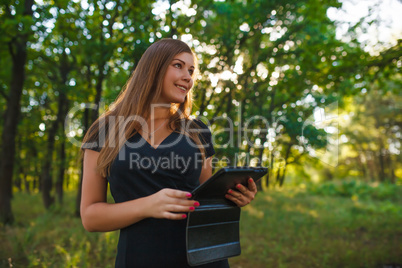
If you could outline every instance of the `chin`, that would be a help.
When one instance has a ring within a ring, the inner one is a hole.
[[[184,98],[183,100],[178,100],[170,102],[176,104],[181,104],[185,102]]]
[[[182,97],[175,98],[172,102],[173,103],[184,103],[186,99],[186,96]]]

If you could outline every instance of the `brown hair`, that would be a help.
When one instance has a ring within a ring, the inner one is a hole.
[[[117,156],[125,141],[141,129],[141,119],[146,119],[150,116],[151,110],[151,104],[156,102],[161,94],[163,81],[166,72],[169,65],[176,55],[185,52],[192,54],[196,61],[196,57],[187,44],[179,40],[171,39],[163,39],[156,42],[149,47],[142,56],[136,68],[117,98],[111,107],[92,124],[85,136],[81,147],[82,151],[87,148],[91,148],[88,144],[98,141],[98,146],[102,147],[98,159],[98,170],[99,174],[105,177],[110,174],[110,168],[113,161]],[[175,103],[170,106],[168,127],[173,131],[181,133],[190,137],[200,149],[204,160],[205,150],[201,144],[200,136],[195,131],[189,131],[188,126],[192,129],[200,128],[190,117],[192,105],[192,90],[190,90],[187,95],[183,103]],[[118,141],[117,147],[114,141]],[[124,122],[120,121],[124,118]]]

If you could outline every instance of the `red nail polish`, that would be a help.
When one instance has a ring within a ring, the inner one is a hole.
[[[187,217],[187,215],[183,214],[182,217],[183,219]]]
[[[192,196],[191,193],[187,193],[186,195],[187,197],[191,197]]]
[[[195,202],[194,205],[195,206],[199,206],[201,204],[199,202]]]
[[[190,207],[190,210],[194,210],[195,208],[194,207]]]
[[[249,182],[252,182],[254,180],[251,178],[249,178]]]
[[[241,185],[239,184],[235,187],[239,189],[241,188]]]
[[[230,188],[228,192],[231,193],[233,192]]]

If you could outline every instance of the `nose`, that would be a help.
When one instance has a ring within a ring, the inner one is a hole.
[[[186,70],[183,75],[182,79],[187,82],[190,82],[192,78],[190,74],[189,74]]]

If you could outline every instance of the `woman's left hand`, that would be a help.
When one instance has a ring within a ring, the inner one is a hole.
[[[253,179],[249,177],[248,182],[248,186],[246,187],[241,184],[237,184],[236,186],[236,190],[229,189],[225,197],[235,203],[237,206],[242,207],[248,204],[254,199],[257,192],[257,187]]]

